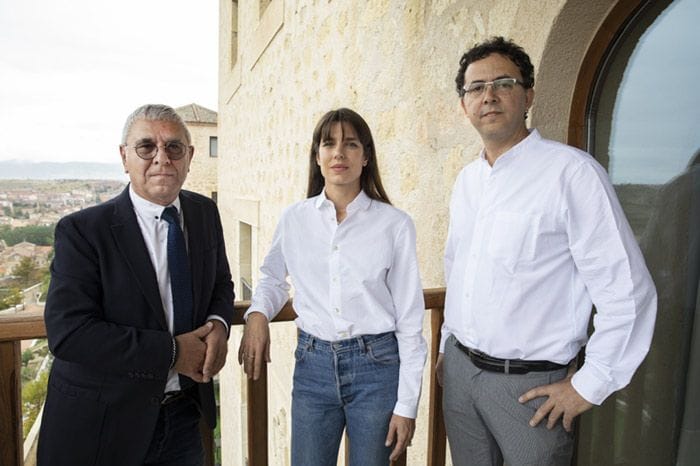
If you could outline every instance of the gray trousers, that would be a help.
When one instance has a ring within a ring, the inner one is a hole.
[[[546,429],[546,418],[536,427],[530,427],[528,423],[539,407],[547,400],[544,396],[523,404],[518,402],[518,397],[533,387],[553,383],[564,378],[567,370],[563,369],[547,372],[532,372],[525,374],[505,374],[485,371],[474,366],[468,356],[455,345],[456,339],[451,335],[446,342],[443,369],[443,405],[445,424],[454,466],[501,466],[504,462],[509,466],[531,465],[544,466],[549,465],[570,466],[573,447],[573,435],[565,431],[560,419],[552,430]]]

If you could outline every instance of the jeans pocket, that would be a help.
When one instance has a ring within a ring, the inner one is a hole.
[[[309,350],[308,345],[305,343],[299,342],[295,350],[294,355],[296,361],[299,362],[303,361],[305,357]]]
[[[378,341],[369,343],[367,346],[367,352],[369,359],[376,363],[386,365],[399,364],[398,344],[395,338],[389,338]]]

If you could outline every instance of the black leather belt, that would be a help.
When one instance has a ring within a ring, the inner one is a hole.
[[[482,352],[466,347],[457,340],[456,346],[468,356],[476,367],[488,371],[509,374],[524,374],[530,372],[541,372],[559,370],[568,366],[548,361],[541,361],[510,359],[501,359],[490,356]]]

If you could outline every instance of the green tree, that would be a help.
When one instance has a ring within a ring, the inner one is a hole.
[[[26,349],[26,350],[22,352],[22,358],[21,356],[22,361],[22,365],[25,366],[32,360],[34,356],[32,351],[30,350],[32,349]]]
[[[46,397],[48,376],[48,371],[43,371],[37,380],[31,381],[27,383],[22,387],[23,425],[24,438],[28,434],[38,415]]]
[[[23,257],[18,265],[13,268],[12,274],[16,276],[20,282],[21,285],[25,288],[29,287],[37,281],[39,271],[36,263],[32,257]]]
[[[0,290],[0,310],[9,308],[23,302],[23,295],[20,288],[16,287],[5,289]]]
[[[23,241],[27,241],[40,246],[48,246],[53,245],[53,237],[55,225],[31,225],[23,227],[11,228],[3,225],[0,229],[0,239],[4,239],[8,246],[12,246]]]
[[[50,272],[48,267],[43,268],[40,273],[41,274],[40,301],[45,301],[47,296],[48,290],[50,283],[51,275],[50,277]]]

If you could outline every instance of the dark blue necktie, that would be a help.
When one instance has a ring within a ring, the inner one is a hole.
[[[178,335],[193,330],[193,302],[191,273],[188,262],[186,246],[183,232],[180,226],[179,216],[177,210],[173,205],[164,209],[161,218],[168,222],[167,253],[173,303],[173,335]]]

